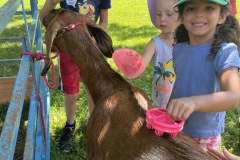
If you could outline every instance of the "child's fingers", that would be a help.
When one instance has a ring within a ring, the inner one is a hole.
[[[223,160],[220,158],[216,155],[208,150],[207,153],[211,156],[217,160]]]
[[[177,99],[173,100],[171,100],[168,105],[167,110],[168,115],[174,120],[177,121],[185,121],[189,116],[192,112],[193,111],[188,108],[190,107],[186,107],[186,103],[185,105],[181,100]]]
[[[191,109],[190,111],[189,109],[182,106],[178,106],[180,107],[177,107],[175,112],[173,112],[175,115],[175,121],[185,121],[189,116],[192,112],[191,113]]]
[[[177,121],[178,107],[176,105],[175,108],[174,106],[170,115],[171,118],[175,121]]]
[[[240,160],[240,157],[236,156],[232,154],[225,148],[223,148],[223,154],[228,158],[226,159],[235,160]]]
[[[181,111],[180,107],[181,109],[181,107],[177,101],[178,101],[177,99],[173,99],[169,104],[167,110],[167,114],[175,121],[179,121],[181,119],[181,115],[179,115],[183,113],[183,111]]]
[[[169,101],[167,108],[167,114],[172,118],[171,116],[173,108],[173,102],[174,100],[173,99]]]
[[[207,151],[209,155],[210,155],[216,159],[219,160],[228,160],[228,158],[222,154],[222,153],[217,150],[210,148],[208,148],[208,151]]]

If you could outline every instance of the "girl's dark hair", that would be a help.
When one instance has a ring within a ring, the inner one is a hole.
[[[214,39],[212,47],[208,56],[207,59],[214,59],[218,51],[221,47],[221,44],[224,42],[232,42],[236,44],[238,48],[238,51],[240,51],[240,42],[239,38],[240,34],[239,24],[235,16],[229,15],[227,15],[225,22],[216,26],[216,30],[214,35]],[[178,43],[190,41],[189,40],[188,32],[183,24],[181,24],[176,28],[175,37],[175,44]],[[187,3],[184,3],[178,6],[179,18],[181,19],[183,16],[183,10]],[[221,13],[229,14],[230,11],[229,6],[230,5],[224,5],[226,6],[221,6]]]

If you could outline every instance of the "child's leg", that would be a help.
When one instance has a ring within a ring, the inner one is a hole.
[[[208,138],[192,138],[195,142],[201,146],[206,152],[207,150],[208,146],[210,148],[212,148],[216,150],[220,151],[221,143],[222,137],[221,139],[221,134],[218,135],[214,137]]]

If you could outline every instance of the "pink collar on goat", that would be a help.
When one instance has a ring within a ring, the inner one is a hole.
[[[59,38],[61,35],[62,37],[62,35],[66,30],[69,31],[76,27],[76,26],[81,25],[86,25],[86,23],[84,22],[80,23],[73,23],[65,27],[64,28],[61,32],[57,33],[57,34],[55,38]],[[97,45],[96,46],[96,47],[100,53],[101,53],[101,52]]]
[[[84,22],[82,23],[73,23],[69,25],[67,27],[63,27],[68,31],[71,30],[77,26],[80,25],[86,25],[86,23]]]
[[[61,32],[57,33],[56,37],[54,38],[58,38],[61,37],[63,33],[67,30],[68,31],[72,30],[74,28],[79,25],[86,25],[86,23],[84,22],[80,23],[73,23],[65,27],[64,28]]]

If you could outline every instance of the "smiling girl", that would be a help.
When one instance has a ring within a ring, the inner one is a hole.
[[[172,98],[168,105],[167,110],[168,114],[175,120],[186,120],[183,130],[186,134],[193,138],[205,151],[208,147],[220,150],[221,140],[221,135],[224,131],[225,111],[234,109],[238,104],[240,92],[240,86],[238,73],[239,69],[239,55],[238,51],[239,41],[239,26],[235,17],[229,14],[229,0],[181,0],[173,6],[178,8],[180,17],[182,24],[176,29],[176,44],[173,50],[173,65],[176,76],[175,84],[172,93]]]

